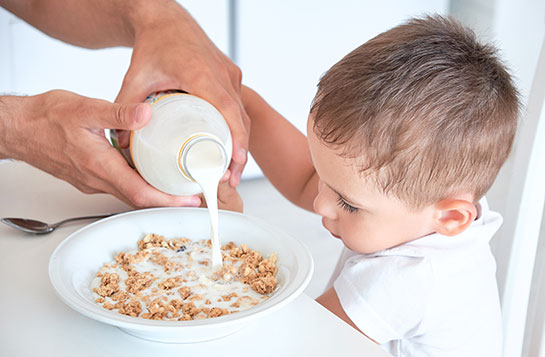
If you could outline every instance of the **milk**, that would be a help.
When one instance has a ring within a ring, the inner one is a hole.
[[[188,152],[186,159],[186,165],[188,172],[191,176],[201,187],[209,210],[210,219],[212,250],[212,266],[215,271],[222,268],[222,259],[218,231],[218,210],[217,193],[220,180],[223,176],[225,163],[221,148],[213,141],[208,141],[204,140],[194,145]]]
[[[159,297],[167,304],[172,301],[180,299],[180,294],[176,291],[178,287],[169,291],[163,291],[158,284],[170,278],[182,277],[184,287],[190,288],[193,296],[202,295],[200,299],[190,300],[199,308],[207,308],[216,307],[222,309],[228,309],[231,313],[249,308],[254,306],[268,297],[253,290],[247,285],[236,279],[226,281],[213,279],[213,274],[208,266],[198,263],[202,261],[208,261],[211,253],[210,248],[199,240],[185,242],[183,251],[161,247],[147,248],[148,255],[143,259],[130,265],[138,272],[149,272],[156,278],[149,286],[139,291],[135,299],[142,300],[143,312],[149,312],[147,305],[141,298],[146,297],[152,300]],[[127,291],[126,281],[129,277],[128,273],[115,260],[106,264],[98,271],[102,274],[107,273],[114,273],[120,277],[119,285],[120,291]],[[158,253],[172,263],[170,270],[166,271],[164,265],[158,264],[150,259],[154,252]],[[102,298],[95,290],[100,288],[102,278],[98,276],[91,281],[91,289],[94,299]],[[226,264],[239,270],[242,260]],[[124,251],[125,256],[137,255],[141,250]],[[118,302],[111,297],[105,297],[106,302],[114,305]],[[233,300],[223,298],[230,295],[236,295]],[[233,302],[237,301],[241,305],[233,307]],[[163,318],[167,320],[176,320],[176,318]],[[212,303],[207,304],[207,300]]]

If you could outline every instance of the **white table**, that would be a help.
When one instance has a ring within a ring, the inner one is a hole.
[[[0,356],[194,356],[220,355],[225,356],[389,356],[375,344],[356,331],[304,294],[285,307],[254,322],[233,335],[213,341],[195,344],[167,344],[151,342],[133,337],[115,327],[92,320],[71,309],[56,296],[48,277],[48,264],[51,253],[60,242],[71,233],[86,223],[61,227],[49,235],[37,236],[17,231],[7,226],[0,224],[0,342]],[[67,217],[125,211],[130,208],[115,198],[105,195],[84,195],[68,184],[23,163],[17,162],[0,162],[0,217],[16,217],[33,218],[52,223]]]

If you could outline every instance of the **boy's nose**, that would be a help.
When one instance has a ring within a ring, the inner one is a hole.
[[[314,208],[315,212],[324,217],[331,219],[336,219],[336,203],[330,191],[320,180],[319,185],[319,191],[313,203]]]

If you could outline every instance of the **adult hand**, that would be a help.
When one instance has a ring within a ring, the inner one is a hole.
[[[24,97],[12,96],[0,96],[0,158],[9,157],[24,161],[70,183],[84,193],[109,193],[135,207],[170,206],[198,206],[201,200],[195,196],[184,197],[168,195],[155,189],[143,180],[138,173],[131,169],[119,153],[109,144],[104,135],[104,128],[135,130],[144,126],[151,117],[151,107],[147,104],[113,104],[103,100],[87,98],[70,92],[55,90],[40,95]]]
[[[249,123],[249,119],[240,100],[241,82],[241,71],[210,40],[195,21],[181,6],[174,2],[162,2],[163,6],[156,6],[152,9],[148,9],[145,14],[137,14],[133,16],[134,42],[131,63],[116,101],[120,103],[128,103],[141,102],[152,92],[174,89],[180,89],[205,99],[215,106],[222,113],[230,128],[233,140],[233,153],[230,167],[231,173],[230,183],[234,188],[239,184],[242,171],[247,160]]]
[[[236,188],[232,187],[229,183],[230,173],[228,170],[221,180],[218,186],[217,200],[218,208],[224,210],[228,210],[243,213],[243,201],[241,197]],[[201,207],[208,207],[206,200],[202,193],[198,195],[201,199]]]

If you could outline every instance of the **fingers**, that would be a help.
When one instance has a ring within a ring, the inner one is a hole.
[[[124,148],[128,148],[130,144],[130,132],[125,130],[117,130],[117,135],[119,147]]]
[[[89,108],[87,108],[88,116],[91,120],[87,121],[89,126],[95,128],[103,128],[129,130],[136,130],[144,126],[151,118],[152,109],[150,105],[146,103],[130,104],[124,104],[110,103],[106,101],[95,100],[91,102],[88,102]]]
[[[136,171],[129,167],[118,151],[108,144],[104,137],[94,135],[90,132],[83,131],[76,146],[83,150],[82,156],[87,159],[78,160],[84,167],[75,169],[83,174],[84,184],[96,191],[110,193],[132,206],[137,208],[171,206],[191,206],[198,207],[202,201],[196,196],[177,196],[164,193],[149,185]],[[151,116],[151,108],[148,104],[128,105],[112,104],[108,103],[110,108],[100,107],[97,112],[103,111],[104,115],[109,117],[99,120],[104,125],[110,123],[118,128],[122,127],[135,130]],[[131,119],[137,123],[131,123]]]
[[[230,165],[229,168],[232,172],[231,177],[230,175],[229,183],[233,188],[238,186],[239,185],[241,180],[241,175],[246,162],[243,163],[245,164],[240,164],[232,160]]]
[[[231,171],[228,169],[227,169],[220,181],[222,183],[228,181],[229,181],[229,180],[231,176]]]
[[[242,172],[247,160],[247,155],[249,144],[249,118],[246,113],[240,99],[231,87],[232,96],[224,89],[211,88],[207,87],[205,93],[196,88],[193,89],[193,93],[203,98],[205,98],[219,110],[225,119],[230,129],[233,143],[232,160],[230,166],[231,174],[230,183],[234,188],[239,184]]]
[[[116,151],[112,149],[115,154],[103,160],[105,170],[103,171],[105,175],[103,179],[107,187],[105,191],[114,195],[132,206],[138,208],[170,206],[187,206],[198,207],[201,203],[199,196],[176,196],[167,194],[157,190],[143,180],[137,172],[130,168]]]
[[[243,203],[241,198],[236,189],[229,184],[228,179],[219,183],[218,190],[218,207],[221,209],[234,211],[241,212],[243,211]]]
[[[242,172],[247,162],[247,158],[249,145],[249,119],[239,99],[238,101],[241,106],[239,120],[239,122],[235,122],[231,131],[233,142],[233,154],[232,161],[230,165],[231,172],[230,184],[235,188],[240,182]]]
[[[250,120],[245,110],[241,97],[241,86],[242,74],[239,67],[235,65],[226,57],[222,54],[225,58],[224,62],[227,70],[231,86],[223,86],[229,99],[220,100],[219,103],[220,112],[224,115],[230,127],[233,140],[233,158],[232,177],[231,182],[236,181],[238,185],[242,171],[247,161],[247,154],[249,146],[249,140]]]

